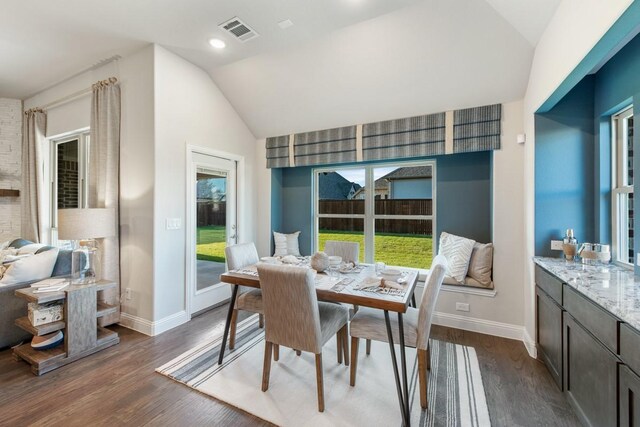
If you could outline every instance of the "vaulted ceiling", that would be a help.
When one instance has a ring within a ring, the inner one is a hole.
[[[252,0],[112,0],[106,3],[96,0],[66,0],[62,2],[37,2],[18,0],[2,0],[0,22],[0,97],[26,98],[114,55],[124,56],[149,43],[158,43],[207,71],[236,109],[256,136],[261,137],[392,118],[518,99],[524,95],[534,48],[560,0],[277,0],[257,2]],[[259,33],[258,37],[243,44],[217,27],[236,15]],[[213,50],[207,42],[212,36],[226,40],[227,46],[224,50]],[[290,18],[294,25],[282,30],[277,23]]]

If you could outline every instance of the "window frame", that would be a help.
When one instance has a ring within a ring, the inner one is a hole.
[[[62,144],[77,140],[78,142],[78,186],[79,190],[78,199],[79,207],[84,208],[88,207],[89,168],[90,142],[90,132],[89,128],[84,128],[79,130],[52,137],[47,139],[48,163],[45,168],[45,175],[47,178],[47,182],[45,198],[47,202],[47,218],[49,222],[49,244],[53,246],[60,246],[62,241],[58,241],[58,232],[57,228],[58,218],[58,191],[57,180],[58,146]]]
[[[312,246],[315,252],[319,250],[319,224],[320,218],[343,218],[364,219],[364,263],[371,264],[375,262],[375,223],[377,219],[420,220],[432,220],[432,246],[433,256],[437,256],[437,243],[436,239],[437,231],[437,159],[424,159],[426,160],[396,161],[379,162],[363,164],[336,165],[331,167],[321,167],[313,168],[312,191],[313,203],[312,207],[313,221]],[[365,188],[374,188],[374,169],[388,167],[415,167],[417,166],[432,166],[431,186],[432,192],[432,215],[387,215],[375,214],[375,191],[365,192],[364,204],[366,213],[349,215],[343,214],[319,214],[319,177],[322,172],[337,172],[341,170],[365,170]]]
[[[634,193],[634,185],[628,185],[627,178],[628,144],[634,142],[628,140],[628,133],[627,120],[633,117],[633,105],[630,105],[611,116],[611,148],[612,152],[611,169],[611,209],[612,255],[613,262],[617,265],[627,268],[632,269],[635,262],[624,261],[628,258],[628,243],[626,246],[625,257],[621,259],[621,245],[624,241],[628,241],[629,228],[628,223],[624,229],[620,228],[623,212],[619,209],[620,205],[620,196]]]

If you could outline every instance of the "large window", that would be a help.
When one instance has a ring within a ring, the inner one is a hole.
[[[50,201],[49,205],[50,209],[49,215],[51,227],[51,244],[64,246],[64,242],[57,240],[57,218],[58,209],[87,207],[88,166],[89,132],[78,132],[59,139],[51,139],[50,154]]]
[[[435,226],[435,177],[436,169],[434,160],[415,163],[388,163],[363,166],[314,170],[315,202],[314,206],[315,226],[315,248],[322,251],[327,240],[355,241],[360,243],[360,260],[369,263],[381,261],[389,265],[429,269],[433,255],[433,233]]]
[[[613,150],[612,179],[613,183],[612,196],[612,229],[614,256],[617,262],[630,265],[634,264],[634,246],[633,242],[634,232],[634,213],[633,209],[634,187],[633,164],[633,108],[628,108],[612,117],[612,134]]]

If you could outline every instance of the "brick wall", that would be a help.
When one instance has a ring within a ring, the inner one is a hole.
[[[22,102],[19,100],[0,98],[0,189],[21,189],[21,154],[22,132]],[[19,197],[0,197],[0,242],[15,238],[20,236],[20,226],[21,210]]]

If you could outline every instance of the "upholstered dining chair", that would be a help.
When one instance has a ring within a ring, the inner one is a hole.
[[[324,251],[327,255],[332,256],[340,256],[344,262],[352,262],[355,264],[359,264],[359,243],[355,242],[341,241],[329,240],[325,242],[325,247]]]
[[[432,317],[440,290],[447,268],[447,259],[442,255],[437,255],[432,263],[430,273],[426,282],[419,309],[409,307],[404,315],[404,331],[405,345],[410,347],[417,348],[418,358],[418,369],[421,407],[427,409],[427,372],[430,368],[429,339]],[[350,385],[355,386],[359,342],[360,338],[379,341],[388,342],[388,339],[383,311],[365,308],[361,308],[350,323],[351,343]],[[395,317],[391,317],[391,325],[394,342],[398,342],[399,332],[398,324]]]
[[[264,326],[263,307],[262,294],[260,289],[256,289],[240,286],[232,316],[230,327],[229,342],[229,348],[233,349],[235,345],[236,331],[238,311],[241,310],[259,314],[259,324],[261,328]],[[240,269],[258,263],[259,257],[254,243],[245,243],[226,247],[225,252],[227,263],[229,270]],[[279,352],[277,348],[274,352],[274,360],[278,360]],[[234,285],[229,285],[233,288]]]
[[[323,345],[334,335],[341,335],[345,349],[348,345],[347,327],[348,310],[341,305],[317,301],[314,276],[312,270],[293,266],[258,265],[258,271],[264,304],[265,326],[265,347],[262,383],[262,392],[267,391],[269,386],[272,346],[279,345],[315,354],[318,407],[319,412],[324,412],[324,396],[322,354]]]

